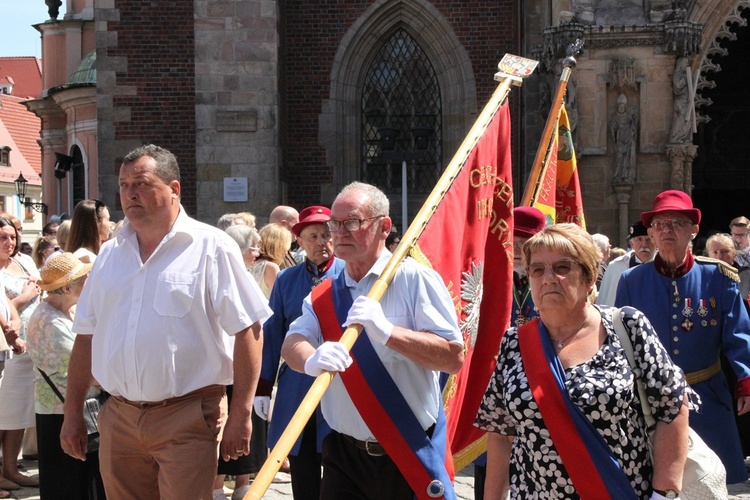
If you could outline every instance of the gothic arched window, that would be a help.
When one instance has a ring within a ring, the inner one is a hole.
[[[400,227],[402,190],[402,162],[406,161],[408,209],[409,214],[414,215],[436,183],[442,171],[441,157],[442,137],[442,110],[440,90],[434,69],[426,54],[414,38],[403,29],[397,29],[375,54],[368,66],[362,91],[361,114],[361,179],[380,188],[394,201],[391,213],[392,218]]]

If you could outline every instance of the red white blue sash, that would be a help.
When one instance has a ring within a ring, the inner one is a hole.
[[[570,399],[565,383],[565,372],[555,352],[544,324],[537,319],[518,328],[519,346],[526,374],[534,398],[550,435],[575,488],[582,499],[637,499],[636,493],[610,448],[582,411]]]
[[[444,411],[441,404],[437,421],[431,439],[425,432],[375,351],[364,330],[351,349],[352,365],[343,372],[339,373],[348,393],[368,427],[393,461],[419,499],[441,498],[447,500],[456,500],[456,495],[452,484],[453,468],[451,455],[446,453],[446,435]],[[324,341],[339,341],[342,335],[342,327],[353,301],[344,280],[344,272],[337,277],[324,281],[312,291],[312,305],[320,323]]]

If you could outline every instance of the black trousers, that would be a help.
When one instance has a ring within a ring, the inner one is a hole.
[[[413,500],[414,494],[395,464],[388,456],[371,456],[365,451],[358,448],[340,433],[333,431],[323,440],[323,476],[321,484],[320,500],[384,500]]]
[[[60,444],[60,433],[63,422],[63,415],[36,414],[36,428],[38,444],[38,456],[40,491],[40,499],[45,500],[55,500],[59,499],[72,500],[100,500],[106,498],[104,488],[99,469],[99,463],[98,452],[87,454],[86,461],[81,461],[64,453]]]
[[[317,452],[317,412],[310,417],[303,431],[299,453],[295,456],[289,455],[292,491],[294,500],[318,500],[320,497],[322,454]]]

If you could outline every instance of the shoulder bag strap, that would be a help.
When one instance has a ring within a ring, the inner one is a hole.
[[[618,307],[613,313],[613,324],[629,363],[635,375],[637,388],[645,421],[648,428],[652,428],[656,424],[651,407],[648,402],[642,377],[642,370],[636,365],[634,357],[634,352],[631,339],[625,328],[622,317],[622,310]]]
[[[36,369],[41,373],[41,374],[45,380],[52,389],[57,396],[61,401],[63,403],[65,403],[65,400],[63,396],[59,390],[44,371],[39,368]]]

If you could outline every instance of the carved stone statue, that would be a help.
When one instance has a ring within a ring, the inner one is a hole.
[[[672,79],[673,107],[673,113],[669,144],[691,144],[693,137],[693,124],[694,116],[693,95],[691,82],[690,59],[687,57],[681,57],[677,59]]]
[[[630,113],[627,109],[627,98],[624,94],[620,94],[617,100],[617,110],[612,119],[610,125],[610,133],[614,143],[615,161],[615,176],[614,178],[616,182],[633,182],[635,179],[635,153],[638,106],[634,106]]]

